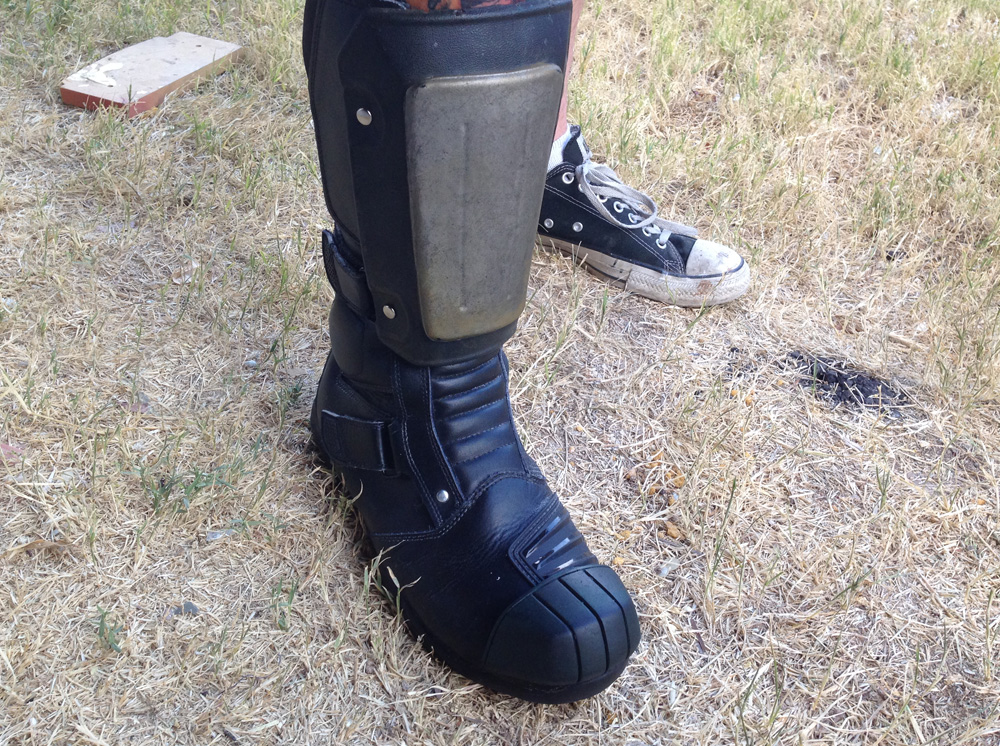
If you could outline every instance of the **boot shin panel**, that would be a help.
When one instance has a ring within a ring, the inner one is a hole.
[[[431,13],[375,7],[364,9],[342,0],[326,0],[312,16],[321,29],[310,34],[307,69],[327,200],[345,233],[358,242],[380,339],[399,356],[416,365],[436,365],[474,358],[498,348],[512,334],[525,300],[528,272],[568,49],[570,0],[540,0],[461,13]]]

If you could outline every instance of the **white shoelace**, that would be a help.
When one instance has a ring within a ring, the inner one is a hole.
[[[650,196],[624,184],[612,168],[605,165],[595,163],[588,158],[575,169],[575,179],[581,191],[602,216],[615,225],[628,229],[641,229],[647,236],[658,235],[657,244],[664,248],[667,237],[672,233],[693,237],[697,236],[697,228],[660,218],[658,206]],[[627,210],[628,223],[613,213],[625,214]],[[614,213],[605,205],[610,199]]]

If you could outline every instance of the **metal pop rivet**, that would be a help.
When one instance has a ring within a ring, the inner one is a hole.
[[[437,492],[435,496],[436,500],[440,503],[446,503],[450,499],[450,495],[447,491],[442,489]]]
[[[576,232],[581,232],[583,228],[583,224],[579,222],[575,222],[572,227],[572,229]]]
[[[392,306],[388,305],[384,305],[382,310],[385,317],[391,320],[395,318],[396,314],[395,310]]]
[[[551,219],[545,219],[543,223],[543,224],[546,229],[550,229],[554,226],[554,221]]]
[[[356,115],[357,119],[362,125],[367,126],[371,124],[373,118],[371,112],[367,109],[362,107],[357,110]]]

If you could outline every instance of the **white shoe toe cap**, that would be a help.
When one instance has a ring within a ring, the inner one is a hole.
[[[709,276],[735,272],[742,266],[743,260],[740,255],[725,245],[704,239],[697,239],[693,246],[686,265],[685,273],[689,276]]]

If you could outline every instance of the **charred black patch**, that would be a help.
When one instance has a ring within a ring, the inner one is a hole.
[[[790,352],[787,357],[788,366],[800,373],[799,381],[801,386],[830,401],[836,406],[842,404],[858,408],[871,409],[886,414],[908,403],[906,397],[884,380],[852,367],[842,361],[814,356],[799,352]]]

